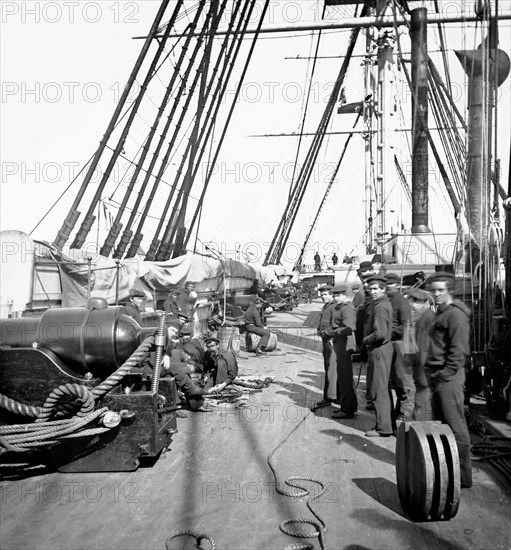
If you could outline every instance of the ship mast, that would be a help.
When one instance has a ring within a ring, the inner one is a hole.
[[[376,155],[375,200],[376,219],[375,230],[375,241],[378,253],[382,253],[382,245],[386,238],[387,233],[385,211],[386,193],[390,182],[396,178],[394,167],[394,143],[395,133],[393,100],[394,90],[394,41],[390,32],[380,28],[377,40],[377,74],[376,107],[375,111],[376,119]],[[377,17],[383,16],[388,5],[387,0],[377,0],[376,13]]]

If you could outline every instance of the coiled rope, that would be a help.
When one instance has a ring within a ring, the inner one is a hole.
[[[206,534],[200,534],[194,531],[189,530],[185,530],[176,533],[172,535],[167,539],[166,544],[166,550],[171,550],[170,542],[174,539],[183,536],[189,536],[195,538],[197,543],[197,548],[201,548],[200,544],[202,540],[206,540],[210,542],[211,546],[211,550],[216,550],[216,546],[215,542],[213,538]]]
[[[302,490],[298,492],[290,492],[280,481],[277,475],[273,457],[278,450],[302,424],[307,418],[310,412],[310,410],[290,433],[277,446],[268,456],[268,464],[274,476],[277,492],[285,496],[297,498],[305,497],[310,495],[310,490],[296,482],[299,481],[306,481],[318,484],[322,488],[319,493],[306,501],[307,506],[317,521],[307,518],[295,518],[286,520],[279,525],[280,530],[287,535],[299,538],[311,538],[318,537],[321,548],[326,550],[326,541],[325,534],[327,529],[325,523],[319,514],[315,512],[311,505],[323,495],[326,489],[325,484],[321,481],[314,478],[299,476],[292,476],[283,481],[286,485]],[[303,524],[308,524],[314,527],[316,531],[309,533],[304,533],[288,528],[289,525],[298,523]],[[298,543],[287,546],[288,550],[309,550],[315,547],[309,543]]]
[[[54,414],[57,417],[66,415],[76,409],[76,405],[80,405],[80,409],[75,416],[84,416],[94,410],[94,399],[93,395],[89,389],[81,384],[64,384],[53,390],[47,398],[36,419],[35,423],[47,422]]]
[[[99,385],[91,389],[79,384],[64,384],[56,388],[50,393],[42,407],[36,407],[22,404],[0,394],[0,406],[11,412],[26,416],[35,417],[35,422],[31,424],[19,424],[0,427],[0,454],[8,451],[13,452],[25,452],[36,447],[51,446],[66,438],[96,435],[110,430],[111,428],[101,427],[81,429],[105,414],[109,409],[103,408],[94,411],[95,401],[116,386],[132,368],[140,362],[148,353],[154,342],[154,336],[150,336],[141,344],[124,364]],[[58,418],[74,414],[72,418],[62,420]],[[50,420],[53,416],[57,420]]]
[[[57,444],[62,438],[79,437],[87,435],[94,435],[98,433],[102,433],[109,430],[109,428],[99,428],[83,430],[80,429],[89,424],[105,414],[109,408],[102,408],[80,417],[76,416],[70,419],[60,420],[41,423],[11,425],[0,427],[0,454],[7,451],[14,452],[24,452],[32,450],[37,447],[47,446]]]

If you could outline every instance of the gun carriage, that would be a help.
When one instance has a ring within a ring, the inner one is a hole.
[[[152,378],[145,379],[139,374],[132,373],[131,369],[146,358],[152,347],[161,356],[166,344],[165,315],[161,316],[159,328],[142,328],[126,312],[123,306],[108,306],[105,300],[92,298],[86,307],[50,309],[37,318],[0,319],[0,381],[2,405],[0,409],[0,449],[6,460],[49,463],[64,472],[117,471],[136,470],[143,459],[155,459],[171,442],[172,437],[177,431],[175,413],[178,398],[174,378],[159,378],[159,372],[155,371]],[[29,443],[21,432],[42,433],[47,435],[33,436]]]

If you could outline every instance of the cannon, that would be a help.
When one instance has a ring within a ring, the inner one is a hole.
[[[28,317],[0,320],[0,384],[2,395],[24,407],[43,407],[50,393],[57,388],[72,385],[86,388],[96,394],[95,409],[105,407],[117,415],[117,425],[102,433],[62,441],[35,455],[39,462],[49,462],[63,472],[120,471],[135,470],[146,459],[155,459],[169,444],[176,431],[177,390],[174,378],[162,378],[156,383],[130,371],[129,365],[118,370],[147,338],[156,332],[154,328],[141,328],[136,321],[127,315],[124,306],[107,306],[106,300],[90,299],[87,307],[48,309],[38,318]],[[27,423],[31,420],[19,416],[19,412],[0,408],[0,421],[1,425]],[[108,389],[96,391],[104,385]],[[156,341],[162,345],[162,338]]]

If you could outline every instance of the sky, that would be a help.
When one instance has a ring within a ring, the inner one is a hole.
[[[94,152],[106,128],[142,44],[132,37],[147,34],[158,8],[159,1],[103,1],[99,2],[75,1],[43,2],[5,1],[1,2],[1,143],[0,229],[19,229],[41,240],[54,241],[78,188],[80,178],[68,190],[69,184]],[[311,80],[309,58],[318,38],[310,32],[264,35],[259,39],[204,203],[196,249],[204,253],[204,242],[232,260],[251,257],[262,261],[281,217],[289,191],[298,142],[297,137],[253,137],[268,134],[298,134],[303,116],[304,100],[310,87],[310,100],[304,125],[305,132],[315,132],[346,48],[349,30],[323,32],[315,74]],[[355,133],[309,244],[305,263],[311,263],[315,251],[326,257],[362,252],[362,240],[367,224],[364,199],[365,171],[364,139]],[[292,266],[320,203],[347,135],[337,134],[326,137],[283,258],[284,263]],[[455,25],[448,32],[448,56],[457,104],[463,114],[466,106],[466,80],[452,50],[476,48],[482,37],[473,25]],[[272,1],[264,26],[317,22],[322,4],[315,1]],[[454,231],[452,210],[436,169],[432,165],[430,174],[431,228],[439,233]],[[402,226],[409,230],[411,216],[397,177],[387,183],[387,231],[395,231]],[[504,188],[509,162],[511,88],[509,78],[500,89],[498,143],[504,169]],[[347,102],[358,101],[364,96],[362,57],[353,58],[344,86]],[[404,102],[395,103],[395,127],[409,128],[411,101],[406,92],[403,72],[396,69],[395,94],[404,90]],[[407,172],[409,133],[400,131],[389,141]],[[128,156],[138,150],[148,126],[143,113],[125,147]],[[355,122],[355,115],[334,115],[328,131],[348,132]],[[126,162],[119,162],[112,183],[122,189],[131,168]],[[501,48],[511,52],[510,21],[505,21],[501,29]],[[102,212],[115,215],[116,196],[110,189]],[[472,3],[450,1],[445,10],[471,9]],[[101,221],[91,234],[88,242],[106,230]],[[361,56],[365,49],[365,39],[362,35],[354,55]],[[430,40],[431,56],[438,55],[438,38]],[[303,140],[299,164],[310,143],[310,137]],[[241,72],[239,68],[228,92],[232,95]],[[337,15],[347,16],[353,7],[337,10]],[[405,30],[400,30],[404,46],[408,48]],[[195,207],[196,192],[194,187],[190,204]],[[197,3],[186,0],[185,6],[192,9]],[[87,202],[79,206],[82,212],[87,209]],[[336,16],[335,12],[326,12],[329,19]]]

